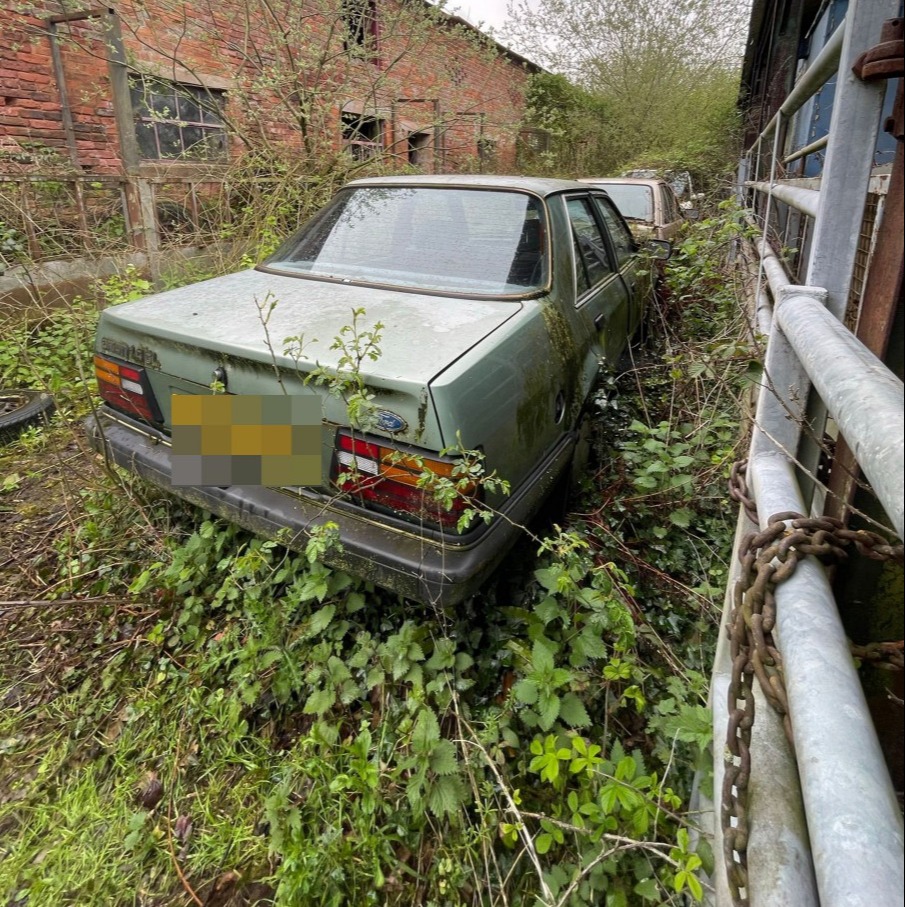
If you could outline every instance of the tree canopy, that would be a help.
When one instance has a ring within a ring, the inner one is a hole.
[[[555,73],[563,74],[589,94],[598,98],[608,113],[604,157],[611,167],[658,161],[671,164],[695,161],[706,167],[718,153],[725,157],[727,136],[732,136],[741,54],[747,21],[748,0],[673,0],[667,4],[659,0],[512,0],[509,7],[510,23],[502,38]]]

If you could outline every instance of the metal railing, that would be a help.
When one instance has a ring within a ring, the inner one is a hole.
[[[721,756],[737,750],[739,674],[745,670],[728,638],[737,616],[733,590],[742,573],[738,556],[746,534],[791,521],[788,513],[817,516],[823,501],[815,475],[827,415],[838,425],[900,539],[903,533],[905,455],[902,382],[844,326],[886,82],[863,82],[851,73],[856,57],[877,43],[884,21],[897,14],[898,3],[885,0],[850,0],[847,17],[805,70],[740,167],[739,197],[750,201],[749,219],[762,229],[753,306],[757,330],[769,335],[747,467],[747,489],[757,512],[740,512],[732,570],[711,687],[714,716],[715,798],[727,787],[714,821],[717,864],[713,879],[715,904],[865,907],[898,903],[904,886],[902,816],[825,569],[814,556],[803,557],[791,575],[775,587],[775,625],[772,632],[780,653],[791,735],[756,683],[751,688],[756,716],[742,756]],[[783,148],[790,119],[835,74],[837,81],[829,136],[797,149]],[[770,240],[783,214],[806,218],[808,242],[803,259],[804,286],[792,282]],[[782,165],[825,149],[826,159],[819,190],[781,182]]]

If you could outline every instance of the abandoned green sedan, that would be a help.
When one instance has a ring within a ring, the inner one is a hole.
[[[88,425],[94,445],[122,466],[197,505],[301,550],[315,528],[331,522],[340,542],[325,554],[326,561],[418,601],[453,605],[473,593],[498,564],[525,524],[569,473],[600,370],[617,361],[642,319],[647,288],[630,231],[604,191],[577,182],[494,176],[435,176],[362,179],[349,184],[295,236],[259,267],[107,309],[101,316],[96,343],[96,372],[103,404]],[[267,402],[250,421],[230,410],[231,427],[210,430],[199,399],[247,398],[272,402],[277,394],[305,404],[271,421]],[[304,455],[270,458],[279,468],[245,466],[281,452],[288,437],[310,444]]]

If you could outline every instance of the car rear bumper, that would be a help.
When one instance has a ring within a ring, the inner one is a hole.
[[[92,446],[121,466],[178,497],[236,523],[261,536],[280,539],[288,547],[303,551],[312,529],[329,521],[338,525],[342,548],[325,555],[326,563],[417,601],[449,607],[463,601],[480,587],[518,538],[523,526],[539,508],[570,461],[576,438],[567,434],[510,499],[490,525],[465,536],[442,536],[366,510],[344,500],[304,489],[297,493],[261,486],[172,486],[169,439],[163,434],[102,406],[85,424]]]

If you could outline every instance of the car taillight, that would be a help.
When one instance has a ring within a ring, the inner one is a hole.
[[[385,444],[353,435],[342,430],[337,434],[336,449],[332,470],[332,479],[338,488],[366,502],[388,509],[408,520],[430,523],[446,528],[455,528],[463,512],[475,503],[478,490],[472,483],[462,489],[453,498],[449,509],[439,502],[430,487],[419,487],[425,472],[457,483],[458,479],[453,473],[456,461],[413,454]]]
[[[115,409],[148,422],[161,422],[162,418],[152,394],[143,369],[95,355],[94,359],[95,373],[98,383],[99,392],[103,400]]]

